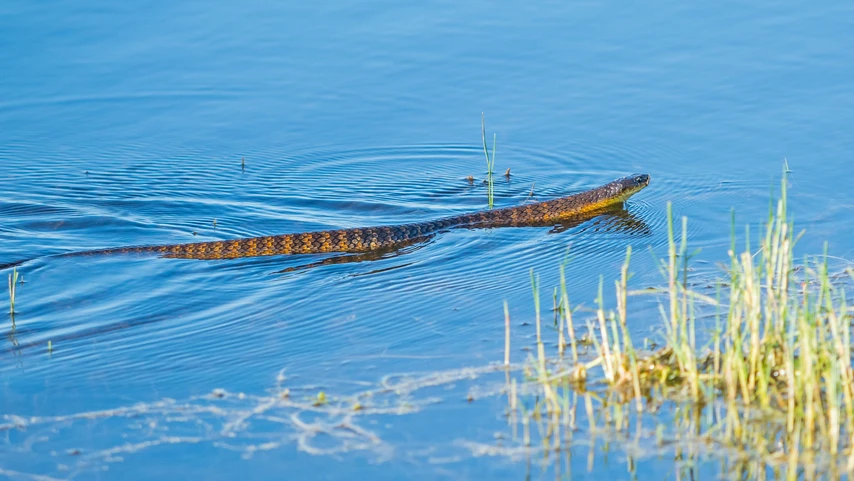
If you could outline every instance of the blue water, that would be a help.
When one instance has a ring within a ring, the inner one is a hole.
[[[660,282],[647,248],[663,252],[666,201],[689,220],[689,237],[707,267],[727,256],[731,209],[740,223],[761,221],[787,162],[790,205],[804,236],[799,252],[818,253],[826,240],[833,255],[854,258],[851,182],[854,136],[854,6],[847,1],[694,3],[544,2],[534,5],[481,2],[303,2],[8,2],[0,4],[0,264],[23,260],[14,322],[0,317],[4,337],[0,359],[0,477],[46,476],[83,479],[228,478],[286,473],[297,478],[456,479],[551,477],[556,472],[512,458],[476,456],[468,443],[492,443],[507,432],[500,395],[465,403],[470,390],[493,386],[494,378],[448,384],[390,399],[419,407],[409,414],[362,413],[352,422],[374,434],[354,434],[332,415],[333,434],[304,445],[306,430],[290,417],[303,408],[280,404],[233,424],[288,389],[293,399],[305,401],[320,392],[343,397],[374,388],[389,374],[444,372],[503,359],[503,299],[510,304],[516,360],[522,362],[533,337],[529,268],[541,275],[543,303],[549,305],[559,263],[566,258],[571,299],[591,304],[601,275],[616,276],[627,245],[632,245],[636,287]],[[653,183],[626,205],[635,227],[600,218],[558,233],[536,228],[453,232],[389,258],[280,272],[326,258],[268,258],[210,262],[139,257],[53,258],[50,254],[131,244],[185,242],[425,220],[486,207],[480,125],[484,112],[488,136],[497,135],[496,171],[511,169],[511,179],[497,178],[496,204],[507,206],[566,195],[633,172],[649,172]],[[623,476],[629,463],[623,455],[598,458],[588,473],[585,447],[572,476]],[[655,304],[638,302],[632,328],[646,336],[657,331]],[[674,477],[673,462],[640,461],[641,477]],[[225,400],[209,395],[217,388],[229,393]]]

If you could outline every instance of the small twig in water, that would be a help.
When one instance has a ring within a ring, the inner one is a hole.
[[[535,181],[532,185],[529,195],[528,195],[523,203],[524,204],[528,202],[534,195],[534,193]]]

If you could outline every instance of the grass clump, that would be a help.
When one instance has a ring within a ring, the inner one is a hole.
[[[785,178],[782,197],[770,211],[761,236],[754,247],[747,236],[745,250],[738,252],[733,239],[725,278],[718,283],[715,296],[696,291],[690,283],[686,217],[681,220],[681,235],[677,239],[671,207],[668,203],[668,253],[659,263],[666,285],[654,292],[660,295],[659,309],[662,321],[663,345],[655,349],[639,349],[628,328],[627,298],[650,293],[628,290],[630,249],[614,287],[616,307],[606,309],[601,278],[594,316],[581,326],[590,345],[585,347],[577,337],[562,267],[556,314],[559,333],[557,358],[546,359],[538,331],[538,355],[526,366],[528,393],[536,398],[533,408],[516,398],[521,389],[513,382],[510,418],[524,417],[523,427],[539,421],[544,445],[556,448],[576,429],[576,410],[586,411],[591,432],[628,432],[633,423],[640,434],[654,417],[657,445],[672,444],[681,449],[726,452],[729,461],[750,463],[751,479],[771,475],[792,479],[813,474],[854,472],[854,373],[851,348],[851,319],[844,289],[830,276],[826,255],[794,263],[794,248],[797,240],[786,210]],[[535,306],[539,325],[539,303],[534,282]]]

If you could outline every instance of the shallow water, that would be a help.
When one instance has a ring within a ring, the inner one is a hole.
[[[127,5],[96,1],[35,3],[12,0],[0,6],[0,180],[0,264],[23,260],[14,327],[1,319],[6,342],[0,349],[0,425],[0,475],[148,479],[176,473],[222,479],[285,470],[300,477],[445,478],[523,478],[528,469],[524,460],[475,456],[467,443],[494,443],[496,433],[507,433],[500,399],[465,403],[468,391],[491,383],[453,384],[412,400],[439,399],[410,415],[365,415],[365,424],[383,442],[364,445],[330,436],[323,445],[338,453],[322,455],[304,447],[290,408],[279,407],[274,420],[253,419],[235,429],[229,424],[269,396],[281,372],[295,397],[354,393],[374,386],[386,376],[482,366],[503,359],[503,299],[510,305],[515,359],[522,362],[533,337],[530,268],[541,275],[543,305],[549,305],[559,263],[566,259],[571,300],[591,305],[602,273],[609,285],[631,244],[636,287],[659,283],[649,247],[660,254],[666,242],[665,204],[672,200],[676,214],[689,216],[689,238],[707,269],[727,255],[732,208],[740,223],[763,220],[787,159],[790,199],[797,225],[808,230],[799,251],[818,254],[827,240],[832,254],[854,258],[850,155],[854,148],[854,6],[840,0],[809,6],[796,2],[628,5],[596,2],[498,6],[485,2],[279,4],[253,1],[230,4],[147,2]],[[200,261],[137,256],[57,258],[51,254],[131,244],[184,242],[418,221],[481,209],[487,204],[479,122],[485,111],[487,135],[497,134],[496,171],[512,170],[509,180],[499,176],[495,188],[498,207],[563,196],[637,171],[651,174],[652,184],[628,202],[625,216],[598,218],[559,232],[538,228],[453,231],[384,259],[296,269],[331,256]],[[207,397],[191,415],[157,403],[194,403],[217,388],[247,396],[225,405]],[[655,305],[637,302],[632,329],[647,336],[657,331]],[[625,458],[600,462],[577,466],[574,477],[627,472]],[[641,461],[641,475],[672,476],[673,464]]]

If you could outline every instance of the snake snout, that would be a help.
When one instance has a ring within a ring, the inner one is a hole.
[[[645,186],[649,184],[650,180],[650,176],[647,174],[635,174],[632,179],[635,184],[637,185],[641,185]]]

